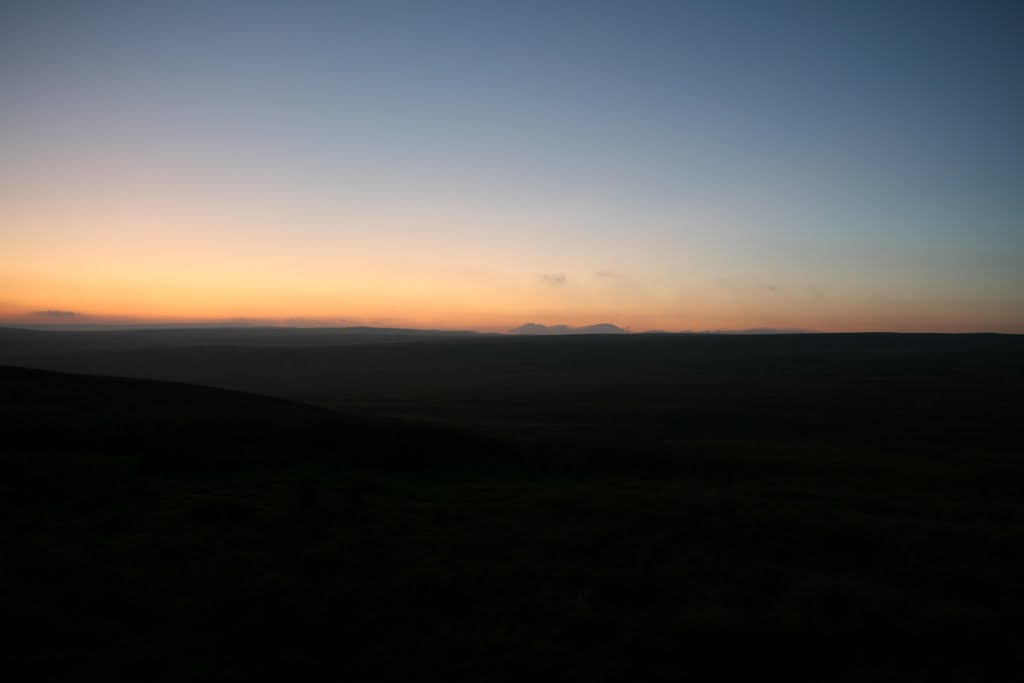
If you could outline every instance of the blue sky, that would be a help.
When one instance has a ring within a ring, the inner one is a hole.
[[[529,320],[547,324],[612,322],[636,329],[771,326],[823,329],[1024,330],[1024,133],[1024,57],[1018,32],[1023,12],[1012,3],[608,2],[98,2],[5,4],[0,19],[1,177],[4,181],[0,314],[15,318],[50,309],[139,318],[310,317],[497,328]]]

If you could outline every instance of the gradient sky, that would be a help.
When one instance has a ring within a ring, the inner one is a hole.
[[[547,324],[615,323],[638,331],[772,327],[822,330],[979,331],[1024,332],[1024,13],[1015,2],[652,2],[406,1],[52,2],[29,0],[0,4],[0,323],[248,320],[282,323],[398,325],[502,330],[530,321]]]

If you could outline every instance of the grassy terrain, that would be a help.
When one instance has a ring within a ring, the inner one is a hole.
[[[655,337],[632,341],[600,340],[427,340],[316,349],[153,350],[61,350],[62,363],[143,362],[174,375],[253,370],[250,381],[315,390],[335,384],[331,401],[377,417],[347,418],[319,407],[204,387],[3,368],[0,408],[8,444],[3,460],[5,610],[17,628],[13,661],[44,671],[164,680],[267,679],[323,674],[356,680],[530,679],[649,680],[1015,680],[1024,601],[1024,472],[1014,430],[1022,405],[1020,340],[1000,337],[919,339],[807,338],[711,341]],[[427,426],[432,415],[461,429]]]

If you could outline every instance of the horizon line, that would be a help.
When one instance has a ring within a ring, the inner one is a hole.
[[[850,330],[823,330],[759,327],[751,328],[666,330],[662,329],[632,330],[615,326],[617,331],[601,332],[587,331],[593,327],[610,323],[577,326],[551,325],[546,332],[518,332],[519,327],[501,330],[480,330],[463,328],[411,327],[375,325],[291,325],[266,322],[252,323],[237,322],[135,323],[38,323],[10,322],[0,320],[0,329],[48,332],[91,332],[185,330],[216,330],[249,331],[268,330],[291,331],[356,331],[354,330],[520,337],[582,336],[689,335],[746,335],[750,336],[811,335],[859,335],[878,334],[901,335],[996,335],[1021,336],[1023,332],[1004,332],[992,330],[960,331],[904,331],[892,329]]]

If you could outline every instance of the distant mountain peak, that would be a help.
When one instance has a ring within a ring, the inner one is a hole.
[[[550,326],[531,322],[528,322],[509,331],[513,334],[530,335],[557,335],[580,334],[628,334],[629,330],[610,323],[601,323],[584,326],[573,326],[562,324]]]

